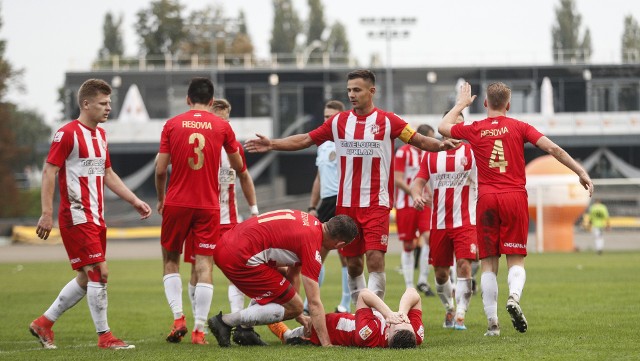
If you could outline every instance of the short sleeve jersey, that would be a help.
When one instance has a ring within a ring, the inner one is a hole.
[[[237,224],[239,220],[237,208],[237,201],[235,188],[236,176],[236,171],[231,167],[228,156],[225,150],[222,148],[221,159],[221,164],[219,172],[219,179],[220,191],[219,195],[220,207],[220,224],[226,225],[231,224]],[[243,163],[242,173],[246,170],[246,159],[242,146],[237,142],[236,146],[240,153]]]
[[[476,224],[477,178],[477,170],[471,146],[463,143],[460,147],[440,152],[425,152],[417,177],[428,181],[433,192],[433,199],[431,225],[432,229],[449,229]]]
[[[423,151],[408,144],[405,144],[398,149],[395,155],[395,172],[401,172],[405,175],[403,179],[409,186],[420,169],[420,162]],[[396,187],[395,207],[396,209],[413,208],[413,200],[410,194],[398,187]]]
[[[242,222],[223,235],[221,242],[234,242],[233,250],[240,259],[248,266],[255,266],[263,264],[273,267],[288,266],[301,266],[301,274],[317,282],[322,264],[320,253],[323,238],[321,222],[315,217],[301,211],[284,209],[261,214],[257,217],[252,217]]]
[[[322,199],[330,197],[336,196],[338,192],[338,169],[335,143],[331,141],[327,141],[318,146],[317,152],[316,163],[318,170],[320,181],[320,196]]]
[[[353,110],[341,112],[326,121],[319,127],[308,133],[317,146],[327,141],[335,141],[338,163],[339,186],[337,200],[337,205],[343,207],[359,207],[380,206],[390,208],[393,203],[393,196],[390,192],[393,188],[393,171],[394,139],[398,138],[407,144],[416,132],[402,119],[393,113],[374,108],[372,112],[366,115],[357,115]]]
[[[59,167],[58,180],[61,198],[59,209],[59,227],[65,227],[86,223],[93,223],[100,226],[105,227],[104,216],[104,182],[105,170],[111,166],[105,131],[99,127],[92,129],[83,125],[77,119],[61,127],[54,135],[46,162]]]
[[[219,186],[218,181],[222,146],[229,153],[235,153],[237,149],[237,142],[233,131],[228,122],[206,111],[190,110],[167,121],[162,130],[159,153],[167,153],[171,156],[172,171],[164,204],[192,208],[219,209]]]
[[[589,209],[589,219],[593,228],[605,228],[608,220],[609,219],[609,215],[607,207],[603,204],[595,203]]]
[[[479,197],[488,193],[526,192],[525,186],[526,182],[525,173],[524,146],[526,142],[534,144],[544,135],[530,125],[522,121],[502,116],[477,121],[469,124],[465,123],[456,124],[451,129],[451,136],[458,139],[466,139],[472,146],[478,170]]]

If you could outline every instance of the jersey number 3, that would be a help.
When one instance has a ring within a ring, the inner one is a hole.
[[[506,168],[508,164],[505,158],[503,143],[501,139],[497,139],[494,143],[493,149],[490,157],[489,164],[489,168],[499,168],[500,173],[506,172]]]
[[[202,151],[205,145],[205,137],[200,133],[192,133],[189,137],[189,144],[195,144],[197,139],[197,145],[195,145],[193,149],[195,156],[188,159],[188,163],[190,168],[194,170],[198,170],[202,168],[204,164],[204,154]]]

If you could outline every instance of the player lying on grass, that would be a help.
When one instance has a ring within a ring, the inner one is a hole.
[[[359,293],[355,314],[345,313],[332,313],[326,314],[326,325],[332,345],[366,347],[413,348],[422,343],[424,339],[424,327],[422,322],[421,299],[415,288],[407,288],[400,301],[398,313],[393,311],[374,293],[368,289],[364,289]],[[291,330],[282,322],[268,325],[272,332],[287,344],[306,344],[321,345],[314,328],[301,326]]]

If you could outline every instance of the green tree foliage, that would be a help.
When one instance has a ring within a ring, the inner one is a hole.
[[[339,22],[335,22],[331,28],[331,32],[329,38],[327,42],[327,51],[333,54],[339,54],[348,55],[350,51],[349,42],[348,40],[345,26]]]
[[[103,27],[103,36],[104,38],[102,47],[99,51],[98,55],[101,60],[114,55],[121,56],[124,54],[124,47],[122,33],[123,16],[121,15],[117,18],[109,12],[105,16]]]
[[[624,29],[622,37],[621,58],[623,63],[636,63],[640,62],[640,26],[637,20],[631,15],[625,16],[624,25]]]
[[[321,0],[308,0],[309,11],[308,22],[307,37],[306,41],[307,45],[311,44],[315,40],[323,40],[322,35],[326,27],[324,12],[324,7]]]
[[[248,32],[248,28],[246,22],[246,17],[244,11],[240,10],[238,17],[237,32],[233,38],[231,45],[230,54],[253,54],[254,50],[253,44]]]
[[[294,51],[296,44],[296,39],[301,30],[301,24],[298,16],[292,4],[292,0],[273,0],[274,10],[274,20],[273,24],[272,37],[270,41],[270,45],[271,53],[291,53]]]
[[[570,62],[588,62],[591,54],[591,36],[587,28],[581,40],[580,34],[580,30],[582,19],[576,8],[574,0],[560,0],[560,6],[555,8],[556,18],[556,23],[552,28],[552,50],[555,63]]]
[[[135,29],[140,39],[140,52],[145,55],[152,56],[162,55],[167,53],[174,54],[178,51],[181,43],[185,39],[184,22],[181,13],[183,9],[183,5],[177,0],[156,0],[151,2],[148,8],[138,11],[137,16],[138,20],[135,25]]]

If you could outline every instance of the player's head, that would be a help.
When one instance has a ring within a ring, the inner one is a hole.
[[[345,108],[343,103],[337,100],[330,100],[325,104],[324,111],[324,120],[327,120],[337,113],[344,111]]]
[[[427,124],[422,124],[417,127],[416,132],[424,136],[429,137],[434,137],[435,133],[434,129],[429,125]]]
[[[459,113],[456,119],[455,124],[462,123],[464,122],[464,115],[461,113]],[[449,112],[448,110],[444,112],[443,117],[447,115]]]
[[[415,348],[417,345],[417,340],[411,324],[407,323],[400,324],[391,324],[389,328],[388,341],[389,348],[403,349],[408,348]]]
[[[213,101],[212,106],[212,112],[219,117],[228,121],[230,116],[231,106],[229,102],[225,99],[217,99]]]
[[[484,106],[491,110],[502,111],[506,110],[508,111],[510,107],[511,93],[511,89],[505,84],[501,82],[495,82],[490,84],[487,88],[487,93],[485,101]]]
[[[347,81],[347,90],[350,102],[351,102],[354,110],[367,110],[373,105],[373,97],[376,93],[375,80],[375,74],[369,70],[363,69],[355,70],[347,74],[348,83]]]
[[[187,100],[190,105],[200,104],[203,105],[209,105],[212,101],[214,93],[214,86],[211,80],[207,78],[197,77],[192,79],[189,85],[187,95]]]
[[[358,233],[358,229],[354,220],[350,217],[346,215],[338,215],[333,217],[328,221],[323,224],[323,247],[330,249],[339,248],[348,245],[354,240]]]
[[[108,83],[100,79],[87,79],[80,87],[78,94],[78,103],[81,114],[96,122],[103,122],[107,120],[111,109],[111,101],[110,96],[112,90]]]

